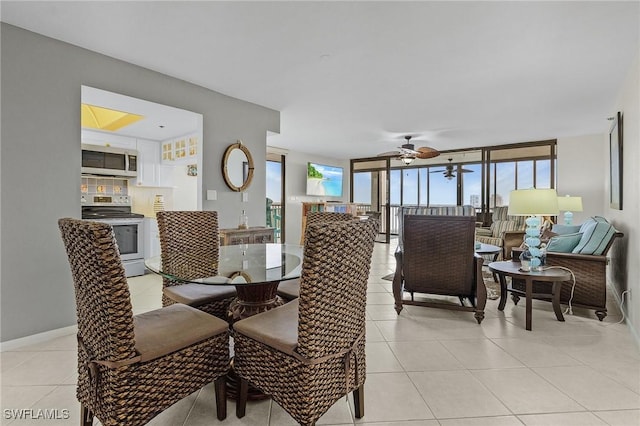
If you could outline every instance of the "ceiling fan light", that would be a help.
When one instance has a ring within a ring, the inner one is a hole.
[[[414,161],[414,157],[404,156],[402,158],[401,156],[401,160],[405,165],[409,165]]]

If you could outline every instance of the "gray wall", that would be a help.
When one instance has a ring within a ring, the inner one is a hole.
[[[219,201],[203,201],[203,210],[220,210],[221,227],[237,226],[237,216],[244,207],[256,225],[264,224],[265,194],[265,175],[264,171],[267,131],[279,132],[279,112],[223,95],[192,84],[2,23],[1,86],[0,181],[2,185],[0,208],[0,248],[2,254],[0,268],[0,341],[6,341],[75,324],[75,305],[70,271],[57,226],[59,217],[80,217],[80,115],[81,85],[86,85],[196,112],[204,115],[202,176],[204,189],[217,189]],[[225,147],[241,138],[252,152],[256,168],[247,203],[242,203],[240,194],[228,190],[221,175],[221,160]]]

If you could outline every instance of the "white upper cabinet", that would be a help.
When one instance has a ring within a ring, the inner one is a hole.
[[[136,185],[150,187],[168,187],[172,186],[171,178],[171,174],[168,169],[160,164],[161,152],[161,143],[157,141],[141,139],[137,139],[137,149],[139,158],[138,163],[138,175]]]
[[[161,161],[165,164],[189,164],[197,162],[198,148],[198,136],[195,134],[190,134],[184,136],[168,140],[162,142],[161,155]]]

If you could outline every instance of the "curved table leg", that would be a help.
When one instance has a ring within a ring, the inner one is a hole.
[[[507,297],[507,290],[506,277],[502,274],[498,274],[500,285],[501,292],[500,297],[500,301],[498,306],[498,310],[503,311],[506,305]]]
[[[525,329],[531,331],[532,329],[532,301],[533,285],[533,281],[531,277],[526,277],[525,281],[526,307],[526,318],[525,322],[526,326]]]
[[[563,322],[565,321],[561,310],[560,301],[560,295],[562,286],[562,282],[553,282],[552,287],[552,291],[553,295],[552,302],[553,307],[557,320]]]

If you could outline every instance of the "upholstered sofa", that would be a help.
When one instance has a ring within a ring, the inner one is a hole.
[[[524,238],[525,222],[526,217],[522,216],[508,216],[508,206],[499,206],[494,208],[492,216],[492,222],[489,228],[476,228],[476,240],[482,243],[494,245],[503,248],[499,254],[497,260],[511,259],[511,252],[513,248],[520,246]]]
[[[561,303],[566,304],[571,300],[571,305],[595,310],[596,315],[601,322],[607,315],[606,300],[607,279],[606,274],[606,268],[609,260],[607,254],[617,239],[623,237],[623,233],[617,231],[606,219],[599,217],[594,217],[573,228],[561,225],[554,225],[551,231],[559,235],[552,236],[548,244],[549,250],[546,256],[546,266],[557,266],[570,269],[575,277],[575,285],[572,298],[572,281],[563,282],[561,293]],[[548,285],[534,283],[534,293],[549,293]],[[513,287],[520,289],[524,288],[523,282],[513,281]],[[513,254],[514,259],[518,258],[523,249],[514,249]],[[552,251],[554,250],[563,250],[566,252]],[[517,296],[513,299],[517,303]]]

